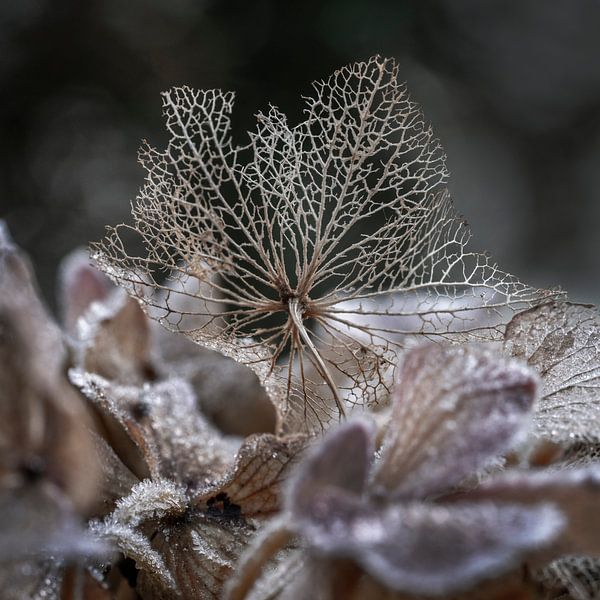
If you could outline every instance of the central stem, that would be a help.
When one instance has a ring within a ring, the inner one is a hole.
[[[294,324],[302,339],[313,355],[316,361],[318,368],[325,380],[333,395],[334,400],[340,416],[343,420],[346,418],[345,410],[342,402],[338,394],[337,387],[332,377],[319,352],[310,338],[308,332],[303,323],[302,310],[298,298],[289,299],[288,306],[290,315]]]

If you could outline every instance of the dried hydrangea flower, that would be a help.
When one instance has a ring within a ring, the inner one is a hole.
[[[263,519],[278,510],[281,483],[287,470],[306,444],[302,436],[280,438],[267,434],[248,437],[239,448],[239,440],[225,438],[199,413],[191,386],[182,380],[169,380],[141,386],[122,386],[93,374],[72,370],[71,378],[100,410],[111,414],[133,441],[143,459],[149,477],[135,484],[128,494],[116,499],[115,509],[93,526],[94,533],[102,539],[114,543],[127,559],[135,561],[135,591],[147,599],[206,597],[218,596],[224,581],[230,574],[238,557]],[[117,472],[108,478],[112,482],[120,476]],[[124,467],[115,465],[117,471]]]
[[[170,140],[163,151],[144,145],[139,158],[149,174],[133,209],[134,225],[112,228],[103,242],[94,247],[94,257],[104,271],[137,298],[154,318],[198,342],[252,367],[286,417],[280,422],[288,428],[322,428],[331,418],[342,417],[354,405],[373,405],[387,398],[387,371],[394,369],[395,351],[410,338],[499,339],[507,314],[553,293],[535,291],[497,268],[488,257],[468,249],[470,234],[464,220],[457,215],[443,186],[447,175],[443,150],[397,77],[399,69],[393,60],[375,57],[340,69],[324,81],[315,83],[313,95],[306,98],[306,118],[293,128],[275,107],[257,116],[258,124],[245,147],[235,146],[230,137],[231,93],[176,88],[162,95]],[[145,249],[141,256],[129,256],[127,240],[133,234]],[[394,318],[390,327],[377,327],[377,316]],[[181,311],[181,297],[196,301]],[[342,390],[335,381],[341,373]],[[191,292],[190,278],[197,284]]]
[[[372,425],[361,421],[351,421],[329,434],[315,452],[301,464],[288,490],[285,513],[271,533],[252,546],[229,588],[230,600],[243,598],[261,565],[293,534],[301,536],[311,555],[329,561],[333,570],[338,560],[350,560],[387,589],[415,595],[442,596],[460,593],[486,580],[504,576],[527,560],[577,551],[600,552],[600,529],[585,522],[593,516],[600,497],[600,468],[542,473],[522,472],[493,476],[475,489],[464,482],[508,451],[522,436],[534,404],[537,378],[533,370],[481,347],[424,346],[410,352],[403,363],[390,425],[380,451],[375,456]],[[303,597],[299,589],[287,597]]]

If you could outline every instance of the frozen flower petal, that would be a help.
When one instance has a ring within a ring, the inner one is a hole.
[[[507,360],[499,354],[478,346],[453,346],[427,345],[413,350],[406,356],[396,388],[392,416],[389,424],[375,478],[376,484],[383,489],[382,493],[405,498],[416,498],[442,492],[486,466],[489,462],[510,449],[526,427],[536,394],[537,377],[532,370],[513,360]]]
[[[380,582],[390,589],[414,594],[443,595],[465,590],[485,579],[499,576],[515,568],[531,554],[535,554],[554,540],[563,528],[564,520],[559,511],[549,505],[530,507],[509,504],[476,503],[444,506],[420,504],[410,504],[378,509],[359,504],[345,505],[344,509],[302,530],[313,550],[331,557],[353,559]]]
[[[93,302],[105,300],[114,288],[107,276],[91,264],[88,251],[83,249],[77,249],[66,256],[61,262],[59,270],[58,293],[58,299],[61,310],[63,327],[71,334],[75,334],[78,319],[82,316]]]
[[[332,494],[358,498],[365,488],[373,455],[373,426],[368,422],[360,420],[353,420],[338,427],[328,434],[325,438],[299,466],[288,490],[288,507],[297,519],[310,519],[321,503]]]
[[[600,464],[578,469],[566,469],[554,471],[526,472],[514,472],[493,478],[467,494],[468,499],[492,499],[497,502],[514,502],[522,504],[535,504],[541,502],[551,502],[561,510],[568,524],[555,551],[555,555],[562,554],[581,554],[600,555],[600,522],[597,517],[598,507],[600,503]]]

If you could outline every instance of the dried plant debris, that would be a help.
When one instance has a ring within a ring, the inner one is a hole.
[[[94,524],[92,530],[100,539],[114,543],[126,558],[135,561],[136,576],[135,589],[144,598],[218,598],[223,583],[232,571],[236,561],[261,521],[279,510],[281,481],[306,444],[302,436],[280,438],[267,434],[249,437],[240,445],[238,439],[227,439],[199,413],[191,386],[182,380],[172,380],[138,386],[122,386],[94,374],[73,369],[71,379],[101,411],[109,413],[131,438],[144,462],[149,477],[134,485],[127,495],[117,499],[115,509],[103,519]]]
[[[373,405],[387,398],[396,351],[414,338],[498,339],[509,310],[518,310],[552,293],[533,290],[499,269],[486,256],[467,249],[470,233],[463,219],[457,215],[443,186],[447,176],[443,150],[398,78],[395,61],[378,57],[347,66],[313,87],[313,94],[306,99],[305,120],[293,127],[275,107],[257,116],[258,123],[246,146],[236,146],[229,136],[233,93],[176,88],[162,95],[170,140],[164,151],[144,145],[139,156],[148,174],[133,210],[134,225],[114,227],[92,253],[99,266],[144,305],[149,314],[171,329],[182,331],[195,341],[251,366],[284,413],[293,412],[306,428],[321,427],[333,417],[343,417],[353,405]],[[143,256],[129,256],[127,239],[136,236],[146,250]],[[378,325],[377,317],[394,318],[388,326]],[[285,422],[290,428],[293,416],[286,413]]]
[[[537,376],[528,368],[477,346],[449,347],[431,345],[412,350],[403,363],[389,428],[380,451],[375,454],[373,426],[364,421],[351,421],[332,432],[298,469],[288,489],[285,513],[270,535],[257,538],[230,585],[230,600],[244,597],[262,562],[273,555],[278,545],[288,542],[291,535],[299,535],[311,556],[330,561],[332,570],[349,560],[389,591],[419,596],[449,597],[519,569],[524,563],[569,553],[596,554],[600,549],[600,531],[592,523],[600,494],[600,466],[543,473],[528,471],[493,476],[474,489],[465,479],[508,451],[519,438],[535,403]]]
[[[516,315],[506,329],[505,348],[509,354],[525,361],[540,374],[543,382],[538,410],[535,415],[536,430],[539,436],[563,444],[578,442],[600,443],[600,404],[597,399],[600,389],[600,318],[594,307],[583,305],[553,302],[547,303]]]

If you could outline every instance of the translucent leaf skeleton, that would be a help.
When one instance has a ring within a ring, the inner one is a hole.
[[[305,120],[292,127],[275,107],[257,115],[258,123],[245,146],[234,145],[230,137],[233,93],[175,88],[163,95],[165,117],[171,138],[164,152],[144,144],[139,157],[149,173],[133,209],[134,224],[114,227],[92,253],[101,268],[139,300],[150,315],[168,327],[253,368],[280,410],[283,423],[301,422],[310,428],[346,414],[354,405],[371,406],[388,396],[397,352],[417,337],[431,339],[499,339],[508,313],[524,308],[548,292],[535,291],[499,269],[485,256],[466,249],[471,232],[455,211],[443,185],[447,175],[443,150],[403,86],[397,82],[397,66],[393,60],[377,57],[345,67],[313,86],[313,94],[306,99]],[[128,231],[136,233],[138,246],[129,246],[124,237]],[[143,246],[145,253],[132,257],[126,248]]]

